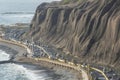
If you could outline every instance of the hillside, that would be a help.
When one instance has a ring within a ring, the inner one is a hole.
[[[24,36],[24,38],[28,39],[32,36],[36,41],[42,40],[52,45],[66,53],[68,53],[79,57],[81,61],[85,61],[85,62],[101,64],[108,65],[118,68],[120,67],[120,0],[87,0],[83,1],[66,4],[63,4],[60,2],[44,3],[38,6],[36,10],[36,12],[33,19],[31,23],[30,29]]]

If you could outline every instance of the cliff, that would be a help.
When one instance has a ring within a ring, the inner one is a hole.
[[[35,41],[36,40],[42,40],[51,44],[57,48],[62,50],[64,52],[69,53],[75,56],[78,56],[81,60],[82,61],[86,61],[86,62],[110,65],[114,67],[119,68],[120,66],[120,0],[83,0],[81,3],[80,0],[77,2],[66,4],[62,4],[62,2],[60,2],[44,3],[37,7],[37,9],[33,19],[31,23],[31,25],[30,29],[24,36],[28,38],[29,39],[32,35]]]

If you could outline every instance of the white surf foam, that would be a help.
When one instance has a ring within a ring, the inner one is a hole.
[[[44,70],[31,70],[27,68],[26,68],[22,65],[11,63],[7,64],[0,64],[0,80],[44,80],[48,79],[48,77],[46,73],[45,74]],[[9,60],[10,56],[10,55],[1,50],[0,51],[0,61]]]
[[[4,64],[0,65],[0,79],[5,80],[45,80],[44,75],[41,75],[42,73],[38,75],[38,74],[33,73],[33,71],[31,70],[26,69],[26,68],[21,65],[16,64],[12,63],[13,64]]]
[[[1,50],[0,51],[0,61],[9,60],[10,59],[10,55]]]

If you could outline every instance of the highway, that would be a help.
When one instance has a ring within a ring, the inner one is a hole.
[[[94,70],[102,74],[106,80],[110,80],[108,78],[102,70],[92,67],[90,67],[90,70]],[[46,51],[43,47],[36,45],[34,45],[41,49],[49,56],[49,53],[48,55]],[[83,75],[81,76],[86,76],[86,73],[85,75],[86,71],[82,71]],[[89,78],[92,79],[92,76],[89,75]],[[61,60],[61,62],[64,62],[66,60]],[[60,60],[59,59],[59,61],[60,61]],[[81,64],[81,66],[82,66],[82,65]],[[88,76],[88,75],[87,74],[87,76]]]
[[[106,80],[110,80],[108,78],[103,71],[93,67],[90,67],[90,69],[94,70],[102,74]]]
[[[22,42],[14,41],[16,40],[12,41],[11,41],[0,38],[0,41],[3,42],[4,42],[16,45],[22,47],[26,49],[29,55],[32,55],[32,53],[31,49],[26,46],[27,45],[22,44]]]
[[[56,60],[52,60],[48,58],[27,58],[29,59],[25,58],[22,58],[22,59],[24,63],[24,59],[26,61],[27,59],[27,63],[28,62],[32,60],[34,60],[38,62],[43,62],[57,66],[58,66],[69,69],[73,70],[78,71],[81,76],[82,76],[81,80],[89,80],[89,76],[88,75],[84,69],[78,66],[66,63]]]
[[[66,67],[79,71],[82,75],[82,79],[85,80],[91,80],[91,77],[89,75],[91,74],[87,72],[88,71],[81,67],[84,65],[79,64],[80,66],[75,65],[63,62],[64,61],[56,60],[52,60],[48,58],[32,58],[38,61],[42,61],[47,62],[53,64],[57,64],[55,65]],[[22,42],[14,41],[10,41],[2,39],[0,39],[0,41],[2,41],[8,43],[9,43],[20,46],[25,48],[30,55],[32,55],[32,50],[26,46],[27,45],[20,43]],[[102,74],[105,78],[105,80],[110,80],[108,78],[102,70],[92,67],[89,68],[92,70],[94,70]],[[38,47],[44,51],[47,55],[50,55],[46,53],[48,52],[43,48],[39,46],[36,47]],[[72,62],[71,61],[71,63],[72,63]]]

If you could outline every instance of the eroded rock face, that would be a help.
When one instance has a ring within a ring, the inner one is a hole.
[[[78,56],[82,59],[80,60],[91,62],[96,62],[104,64],[108,64],[113,66],[120,67],[120,0],[90,0],[80,3],[74,3],[72,4],[60,5],[58,2],[49,4],[47,3],[41,4],[37,9],[35,15],[31,24],[31,28],[29,32],[26,33],[27,37],[32,36],[33,36],[35,40],[39,40],[41,38],[45,41],[49,43],[54,45],[55,47],[60,48],[65,52],[68,52]]]

